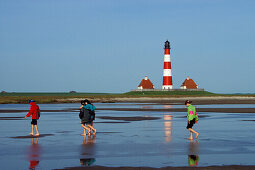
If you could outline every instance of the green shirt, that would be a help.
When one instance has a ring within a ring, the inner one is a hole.
[[[195,117],[195,121],[198,121],[198,118],[196,110],[194,106],[190,104],[189,105],[187,108],[187,117],[188,121],[190,121],[194,119]]]

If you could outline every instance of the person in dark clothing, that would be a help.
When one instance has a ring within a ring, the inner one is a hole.
[[[32,114],[32,122],[31,120],[32,132],[31,131],[30,135],[34,135],[34,127],[36,131],[36,135],[34,136],[39,136],[39,133],[37,123],[38,118],[39,120],[40,115],[40,111],[39,107],[35,102],[34,100],[29,100],[29,104],[31,105],[30,107],[30,111],[28,113],[24,118],[26,119],[26,118],[31,116]]]
[[[88,135],[92,134],[91,133],[91,128],[93,131],[93,135],[94,135],[96,134],[96,130],[93,125],[93,121],[95,120],[95,107],[90,101],[86,99],[86,100],[83,101],[82,103],[83,103],[81,107],[79,108],[86,108],[84,109],[89,110],[89,120],[87,124],[88,128],[90,128],[90,131],[88,131]]]
[[[84,113],[83,114],[81,118],[80,116],[81,122],[81,127],[83,128],[84,132],[84,133],[80,135],[85,136],[86,136],[86,129],[88,132],[89,135],[91,130],[90,127],[88,127],[90,123],[90,117],[89,110],[84,107],[82,107],[86,104],[84,100],[82,100],[81,103],[80,112]]]

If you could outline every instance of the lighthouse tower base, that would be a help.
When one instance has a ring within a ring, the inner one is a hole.
[[[162,90],[174,89],[173,88],[173,86],[171,85],[164,85],[163,87],[162,85]]]

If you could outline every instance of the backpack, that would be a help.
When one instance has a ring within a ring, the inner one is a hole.
[[[84,108],[82,108],[80,110],[79,117],[81,120],[84,116]]]
[[[89,115],[90,119],[90,121],[96,120],[95,119],[95,113],[93,109],[93,111],[89,109],[88,109],[90,117]]]
[[[38,105],[36,105],[36,108],[37,120],[40,118],[40,110]]]
[[[95,106],[92,104],[91,103],[93,110],[91,110],[89,109],[90,118],[92,121],[95,120]]]

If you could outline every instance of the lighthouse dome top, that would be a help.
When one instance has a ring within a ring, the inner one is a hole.
[[[167,40],[165,43],[165,49],[170,49],[170,42]]]

